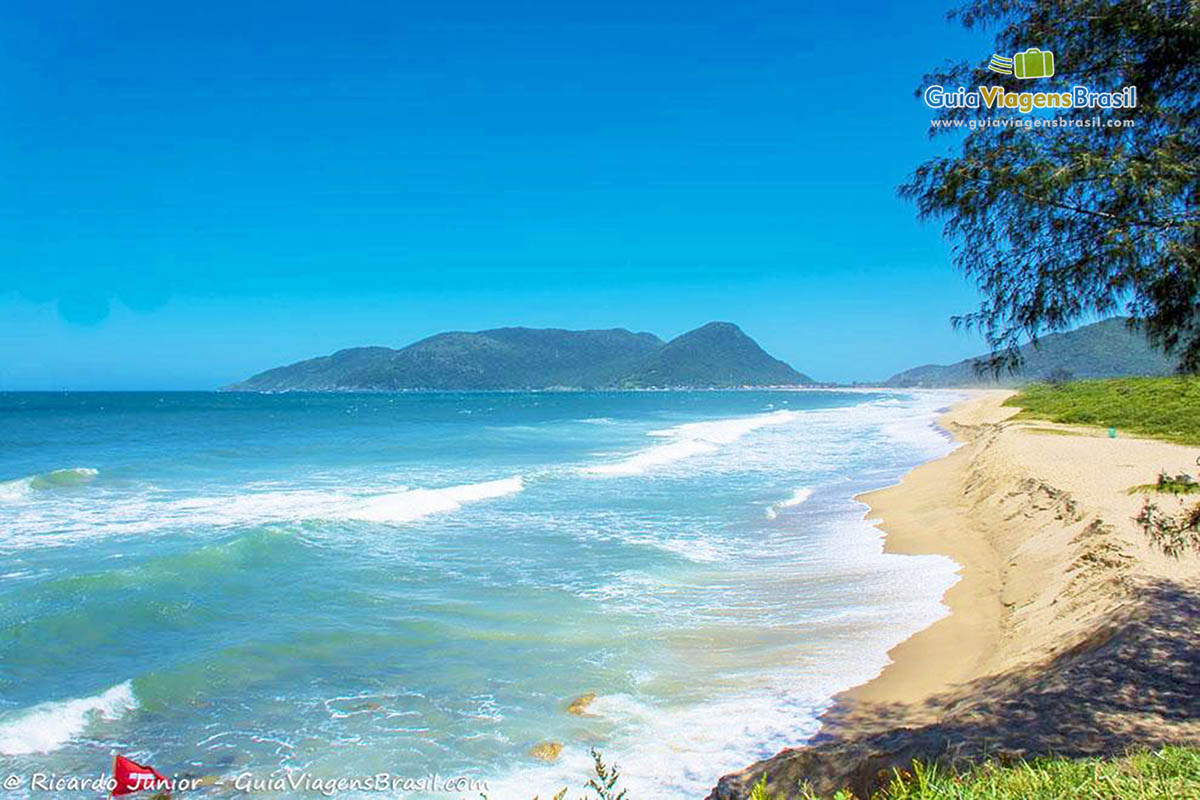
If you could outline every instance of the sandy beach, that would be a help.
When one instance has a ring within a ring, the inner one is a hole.
[[[877,678],[838,697],[813,745],[786,751],[723,779],[710,797],[739,798],[764,773],[774,791],[792,792],[801,779],[823,792],[848,784],[863,796],[893,768],[917,758],[947,760],[996,756],[1116,754],[1132,747],[1200,743],[1200,637],[1194,623],[1200,616],[1200,556],[1169,557],[1152,546],[1135,520],[1146,495],[1128,490],[1154,481],[1160,471],[1196,473],[1200,448],[1107,434],[1105,430],[1014,418],[1019,409],[1003,406],[1008,391],[980,391],[948,411],[939,423],[963,444],[948,457],[918,467],[895,486],[860,496],[886,534],[885,549],[894,553],[947,555],[961,566],[960,579],[942,598],[950,614],[890,651],[891,663]],[[1196,502],[1196,496],[1153,495],[1160,507],[1173,511]]]

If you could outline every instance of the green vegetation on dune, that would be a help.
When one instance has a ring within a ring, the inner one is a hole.
[[[1187,747],[1164,747],[1157,750],[1131,753],[1123,757],[1074,759],[1043,757],[1027,760],[988,761],[955,769],[933,763],[914,762],[910,769],[894,770],[890,781],[871,796],[869,800],[1061,800],[1083,798],[1122,800],[1174,800],[1178,798],[1200,798],[1200,749]],[[554,795],[553,800],[634,800],[621,786],[621,772],[593,749],[594,772],[581,794],[571,794],[566,787]],[[800,785],[785,792],[769,790],[765,774],[745,800],[822,800],[825,796],[817,795]],[[845,789],[829,796],[829,800],[863,800]]]
[[[1200,750],[1185,748],[1165,748],[1156,752],[1133,755],[1117,759],[1041,759],[1004,766],[989,762],[961,774],[934,767],[916,769],[911,773],[897,776],[879,796],[879,800],[1031,800],[1058,798],[1128,798],[1132,800],[1164,800],[1200,796]]]
[[[1060,385],[1033,384],[1005,402],[1024,410],[1017,416],[1047,419],[1057,423],[1092,425],[1116,428],[1119,432],[1163,439],[1183,444],[1200,444],[1200,377],[1164,377],[1160,378],[1131,378],[1078,381]]]
[[[1161,471],[1155,483],[1139,485],[1132,487],[1128,490],[1128,494],[1143,493],[1172,494],[1176,495],[1200,493],[1200,482],[1187,473],[1179,473],[1171,475],[1165,471]]]
[[[989,761],[961,772],[934,765],[914,764],[911,771],[898,771],[887,786],[875,794],[871,800],[1065,800],[1069,798],[1102,798],[1116,800],[1173,800],[1186,797],[1200,797],[1200,749],[1167,747],[1159,750],[1110,759],[1081,759],[1043,758],[1006,764]],[[749,800],[776,800],[782,795],[771,795],[761,783],[751,794]],[[855,796],[845,791],[833,795],[833,800],[855,800]],[[803,800],[816,800],[816,796],[801,792]]]

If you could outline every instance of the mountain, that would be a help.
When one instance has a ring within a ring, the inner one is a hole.
[[[444,332],[397,350],[384,347],[354,348],[268,370],[223,390],[269,392],[304,391],[498,390],[538,389],[695,388],[808,384],[813,380],[770,356],[732,323],[714,322],[666,342],[649,333],[634,333],[623,329],[575,331],[556,329],[504,328],[477,332]]]
[[[1174,365],[1159,351],[1151,347],[1141,334],[1128,328],[1126,318],[1109,318],[1068,332],[1050,334],[1040,338],[1036,346],[1029,343],[1020,349],[1025,362],[1017,374],[1003,374],[998,381],[977,374],[974,363],[987,356],[980,356],[949,365],[925,365],[906,370],[891,377],[885,385],[899,387],[1008,386],[1031,381],[1052,378],[1091,378],[1171,374]]]
[[[813,382],[811,378],[795,371],[787,364],[770,356],[758,344],[735,325],[727,322],[712,322],[672,340],[660,348],[624,379],[627,384],[638,386],[693,386],[722,385],[729,386],[807,384]]]

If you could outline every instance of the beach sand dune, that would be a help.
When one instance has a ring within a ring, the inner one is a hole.
[[[887,534],[886,550],[899,553],[942,553],[961,564],[961,579],[943,598],[951,614],[892,650],[892,663],[876,680],[838,696],[812,746],[789,750],[722,779],[710,798],[742,798],[764,773],[772,790],[792,796],[801,779],[822,793],[848,785],[861,797],[914,758],[948,762],[985,757],[1012,758],[1046,754],[1070,756],[1120,754],[1131,748],[1200,742],[1200,555],[1166,556],[1151,545],[1134,519],[1144,499],[1129,488],[1153,482],[1159,472],[1194,472],[1200,449],[1147,440],[1107,437],[1105,431],[1012,419],[1017,410],[1002,406],[1007,392],[980,392],[945,415],[940,423],[964,444],[949,457],[918,467],[898,485],[862,496]],[[1174,496],[1158,496],[1165,509],[1183,502]]]

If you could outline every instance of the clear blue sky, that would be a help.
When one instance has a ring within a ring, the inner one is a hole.
[[[107,2],[9,5],[0,32],[0,276],[0,389],[210,388],[272,366],[358,344],[400,345],[442,330],[501,326],[626,327],[670,337],[715,318],[735,321],[773,353],[821,380],[874,379],[923,362],[955,360],[980,351],[979,339],[951,331],[947,317],[975,306],[975,292],[952,268],[937,226],[920,225],[894,188],[920,160],[949,146],[925,138],[930,112],[912,94],[923,72],[947,59],[987,57],[990,40],[944,21],[948,2],[669,2],[229,3]]]

